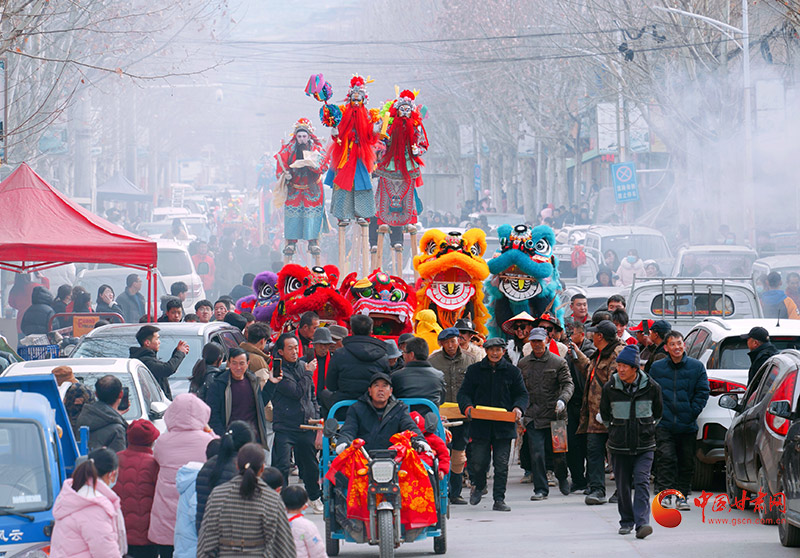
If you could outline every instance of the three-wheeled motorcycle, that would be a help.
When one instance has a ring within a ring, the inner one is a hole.
[[[329,556],[339,555],[340,542],[366,543],[379,546],[380,558],[391,558],[399,544],[433,538],[434,553],[443,555],[446,551],[446,521],[449,514],[448,501],[449,474],[442,481],[436,476],[437,466],[436,461],[430,478],[432,483],[437,517],[437,523],[426,527],[406,529],[401,522],[401,493],[399,481],[399,465],[393,450],[374,450],[367,452],[362,448],[366,459],[369,485],[367,492],[367,505],[370,520],[366,523],[358,519],[348,518],[346,512],[347,489],[338,482],[335,486],[325,477],[335,457],[336,433],[340,424],[335,417],[338,410],[354,404],[355,400],[337,402],[330,410],[323,431],[322,457],[320,464],[323,482],[326,551]],[[425,399],[408,398],[400,400],[410,407],[427,406],[430,410],[428,428],[444,440],[446,434],[438,409],[433,403]]]

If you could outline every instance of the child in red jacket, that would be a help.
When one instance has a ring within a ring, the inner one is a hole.
[[[450,468],[450,455],[446,443],[437,434],[426,431],[426,427],[425,420],[418,412],[414,411],[410,415],[424,435],[426,441],[435,454],[438,461],[438,477],[441,481],[449,472]],[[428,453],[421,453],[419,457],[428,465],[433,467],[433,459]]]
[[[147,538],[159,466],[153,455],[152,445],[159,436],[159,430],[147,419],[139,419],[132,422],[127,428],[127,449],[118,452],[119,468],[117,481],[113,489],[120,497],[121,508],[126,526],[129,556],[144,556],[157,551],[157,547]]]

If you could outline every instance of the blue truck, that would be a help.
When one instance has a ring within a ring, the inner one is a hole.
[[[78,456],[87,452],[77,444],[55,382],[51,374],[20,377],[0,378],[0,558],[48,558],[50,549],[50,539],[54,523],[52,508],[64,481],[72,474]]]

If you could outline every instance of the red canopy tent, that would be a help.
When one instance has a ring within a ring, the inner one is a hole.
[[[157,293],[151,276],[157,263],[157,243],[133,234],[97,216],[75,203],[53,188],[31,169],[26,163],[22,164],[0,184],[0,206],[3,210],[3,217],[0,221],[0,268],[20,273],[44,270],[71,262],[114,264],[146,271],[148,279],[148,315],[157,308]]]

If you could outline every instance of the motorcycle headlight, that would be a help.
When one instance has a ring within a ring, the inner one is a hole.
[[[387,483],[393,481],[395,467],[393,461],[377,461],[372,464],[371,469],[371,474],[374,481],[378,483]]]

